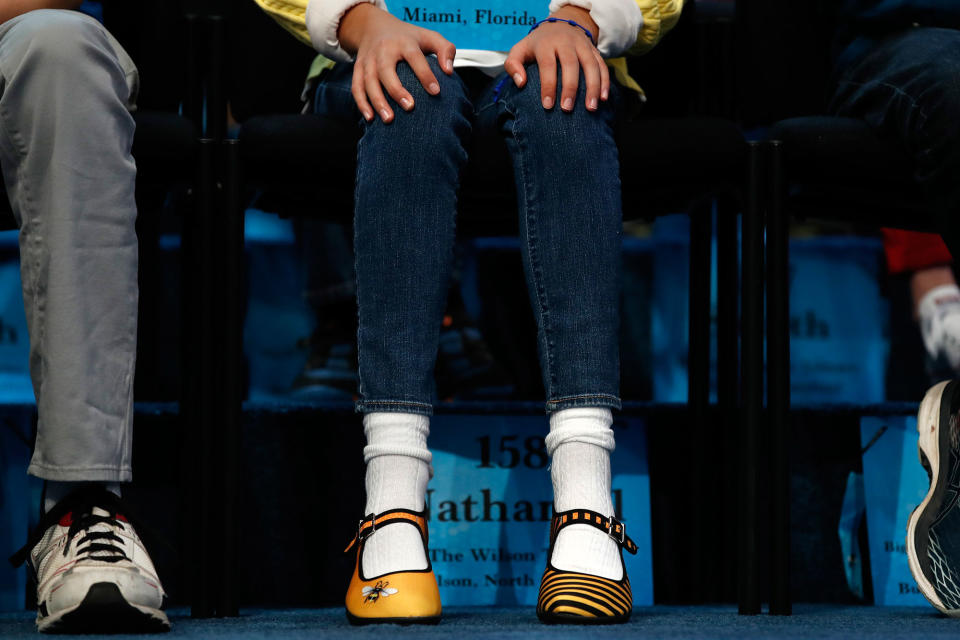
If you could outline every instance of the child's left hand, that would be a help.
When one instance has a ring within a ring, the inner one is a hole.
[[[561,109],[568,112],[573,110],[579,82],[579,72],[582,67],[586,83],[585,105],[588,110],[595,111],[598,107],[598,100],[607,100],[609,93],[609,71],[600,53],[583,31],[565,22],[542,23],[512,48],[505,63],[505,69],[512,77],[517,87],[522,87],[527,81],[525,63],[537,61],[541,82],[541,100],[545,109],[551,109],[554,105],[557,87],[557,61],[562,72],[562,83],[560,99]],[[577,22],[590,31],[594,38],[599,38],[598,28],[585,9],[568,5],[550,16]]]

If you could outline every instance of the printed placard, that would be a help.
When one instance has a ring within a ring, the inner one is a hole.
[[[388,9],[398,19],[438,32],[460,49],[479,49],[505,52],[525,36],[536,22],[549,16],[548,2],[543,0],[476,0],[469,2],[450,0],[403,0],[386,4]]]
[[[908,519],[913,510],[921,503],[929,487],[927,476],[917,459],[916,416],[861,417],[861,444],[867,448],[863,455],[865,498],[871,569],[875,604],[883,606],[931,606],[919,590],[909,568],[905,543]]]
[[[442,415],[432,418],[430,442],[435,475],[429,486],[427,499],[430,533],[430,553],[444,605],[535,605],[541,576],[546,562],[552,504],[552,491],[544,440],[548,425],[544,416],[482,416]],[[617,420],[614,426],[617,446],[612,458],[613,494],[616,509],[639,548],[638,555],[623,554],[637,606],[653,604],[650,528],[649,477],[647,469],[645,426],[639,418]]]

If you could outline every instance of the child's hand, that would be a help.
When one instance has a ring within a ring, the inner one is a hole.
[[[517,87],[522,87],[526,82],[525,64],[531,61],[537,61],[541,83],[541,99],[545,110],[553,107],[556,94],[558,59],[562,73],[560,105],[563,110],[568,112],[573,110],[579,82],[579,71],[582,67],[586,83],[585,106],[593,112],[598,108],[598,100],[607,100],[609,93],[609,72],[601,54],[582,30],[564,22],[543,23],[530,33],[512,48],[505,63],[505,70],[511,75]],[[594,38],[599,38],[598,29],[586,10],[568,4],[550,16],[572,20],[590,30]]]
[[[401,61],[407,62],[427,92],[435,96],[441,89],[425,57],[425,53],[435,53],[441,68],[449,75],[453,73],[454,45],[435,32],[406,23],[369,3],[362,3],[353,7],[341,19],[338,35],[342,48],[356,57],[352,81],[352,94],[361,113],[368,122],[374,119],[374,108],[386,124],[393,120],[394,114],[384,95],[383,89],[408,112],[414,107],[413,97],[402,85],[396,72],[397,64]]]

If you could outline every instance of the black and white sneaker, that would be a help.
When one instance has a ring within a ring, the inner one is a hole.
[[[918,444],[920,460],[930,477],[930,487],[923,501],[910,516],[908,524],[907,547],[910,569],[922,593],[939,611],[950,616],[960,617],[960,506],[957,501],[960,496],[960,380],[940,382],[927,392],[920,406],[917,425],[919,436]]]
[[[116,495],[101,488],[87,488],[67,496],[42,518],[26,546],[10,559],[17,566],[26,560],[36,582],[38,607],[37,626],[39,631],[55,633],[131,633],[168,631],[170,627],[167,617],[160,609],[165,595],[150,557],[134,529],[125,516],[122,504]]]

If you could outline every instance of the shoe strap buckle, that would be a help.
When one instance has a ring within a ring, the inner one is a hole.
[[[626,537],[625,528],[625,524],[614,516],[610,516],[608,520],[608,535],[616,541],[621,546],[625,543]],[[619,527],[619,534],[616,532]]]
[[[357,540],[362,541],[371,535],[376,529],[376,518],[375,514],[370,514],[364,518],[360,519],[358,523]],[[371,525],[365,529],[364,526],[368,521]]]

